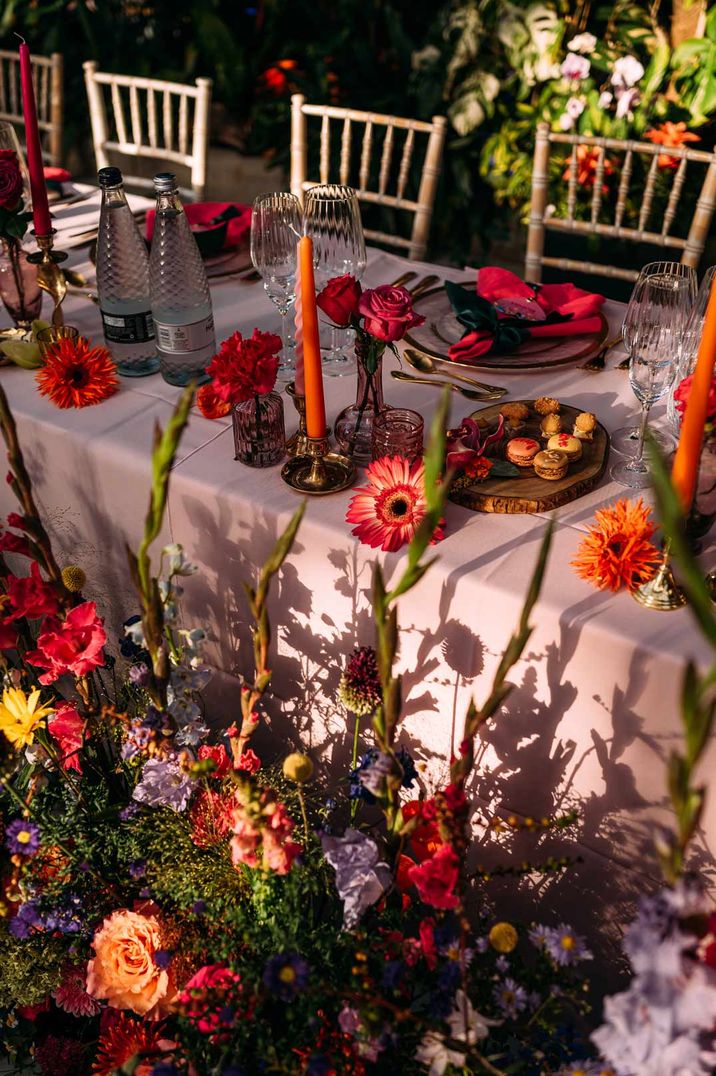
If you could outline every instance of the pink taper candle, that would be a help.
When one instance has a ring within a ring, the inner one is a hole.
[[[297,395],[305,395],[304,359],[303,336],[303,317],[300,260],[300,255],[297,259],[297,268],[295,290],[295,361],[294,390]]]
[[[36,108],[30,53],[27,44],[23,41],[19,48],[20,70],[28,170],[29,174],[33,208],[33,221],[36,235],[49,235],[52,231],[52,226],[44,177],[43,162]]]

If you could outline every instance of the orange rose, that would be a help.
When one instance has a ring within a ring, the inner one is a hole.
[[[130,1010],[144,1016],[166,997],[170,986],[169,974],[155,963],[155,954],[162,949],[159,925],[154,916],[146,916],[124,909],[114,912],[104,920],[93,941],[96,956],[87,963],[87,992],[96,999],[106,999],[111,1007]]]

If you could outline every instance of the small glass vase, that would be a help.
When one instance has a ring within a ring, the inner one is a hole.
[[[280,396],[274,392],[256,396],[235,405],[232,412],[235,449],[235,459],[249,466],[262,468],[274,465],[282,460],[286,453],[286,445],[283,402]]]
[[[389,409],[383,398],[382,371],[382,356],[378,358],[374,373],[367,373],[362,342],[359,336],[356,340],[356,361],[358,377],[357,382],[356,402],[343,410],[336,419],[335,428],[335,437],[342,453],[361,465],[370,464],[372,457],[373,423],[375,416]]]
[[[0,254],[0,297],[8,313],[17,327],[23,330],[29,330],[32,321],[39,317],[42,304],[42,294],[37,281],[37,266],[27,261],[27,255],[18,241],[3,239]]]

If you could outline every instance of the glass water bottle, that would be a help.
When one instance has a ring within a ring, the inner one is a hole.
[[[147,249],[127,202],[120,170],[114,167],[100,169],[98,177],[102,198],[97,244],[96,268],[99,303],[106,343],[121,375],[129,377],[143,376],[156,372],[159,367],[149,293],[149,261]]]
[[[150,284],[151,304],[162,376],[170,384],[183,386],[193,379],[203,383],[209,379],[204,371],[216,352],[213,314],[209,288],[201,256],[178,194],[176,176],[171,173],[160,173],[154,177],[157,203],[150,259]]]

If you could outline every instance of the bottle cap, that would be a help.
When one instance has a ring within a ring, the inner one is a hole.
[[[122,174],[119,168],[115,167],[104,167],[98,171],[98,181],[101,188],[114,187],[122,184],[123,180]]]
[[[177,189],[177,179],[175,174],[170,172],[163,172],[155,175],[153,182],[157,193],[171,193]]]

